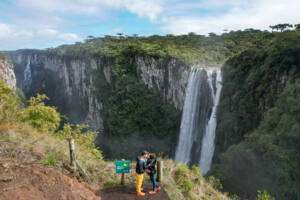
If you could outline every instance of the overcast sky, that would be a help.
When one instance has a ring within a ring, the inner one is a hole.
[[[119,32],[129,35],[136,34],[140,35],[167,34],[185,34],[190,32],[194,32],[200,34],[206,34],[210,32],[222,33],[224,29],[233,30],[241,30],[247,28],[253,28],[265,30],[271,25],[282,23],[287,23],[296,24],[300,23],[300,0],[184,0],[0,0],[0,50],[11,50],[25,48],[42,48],[55,47],[61,44],[69,44],[78,41],[83,41],[89,34],[97,37],[107,35],[114,35]]]

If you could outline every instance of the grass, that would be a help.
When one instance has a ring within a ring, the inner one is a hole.
[[[58,161],[54,155],[49,155],[49,157],[48,155],[42,163],[45,165],[47,165],[54,166],[56,164],[57,164]]]

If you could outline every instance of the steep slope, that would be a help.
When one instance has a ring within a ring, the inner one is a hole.
[[[0,200],[16,199],[45,200],[55,200],[60,199],[71,200],[101,200],[101,198],[97,196],[89,189],[83,184],[65,175],[56,169],[51,167],[47,167],[37,163],[33,163],[23,162],[15,158],[8,158],[2,154],[9,154],[9,152],[4,150],[1,144],[0,153],[0,185],[1,191]]]
[[[258,45],[228,60],[225,64],[223,70],[223,76],[224,84],[218,114],[217,139],[217,152],[215,169],[214,173],[219,175],[226,189],[241,196],[254,198],[257,190],[267,189],[278,199],[299,199],[300,195],[296,188],[299,187],[299,142],[299,119],[297,112],[299,108],[297,101],[298,85],[297,81],[300,77],[300,65],[299,61],[300,51],[300,32],[294,31],[288,31],[281,33],[274,33],[272,41],[256,44]]]

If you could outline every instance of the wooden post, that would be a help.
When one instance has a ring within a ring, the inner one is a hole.
[[[74,171],[75,173],[76,171],[76,164],[75,160],[76,162],[75,151],[75,145],[74,140],[73,138],[69,138],[69,142],[70,156],[70,165],[73,167]]]
[[[157,182],[162,182],[163,176],[163,161],[157,161]]]
[[[77,160],[76,159],[74,163],[76,163],[76,165],[80,172],[85,178],[89,184],[92,184],[92,182],[88,175],[84,170],[79,164]]]
[[[124,187],[125,183],[125,174],[123,172],[121,175],[121,185],[123,185]],[[122,161],[125,161],[125,159],[122,159]]]

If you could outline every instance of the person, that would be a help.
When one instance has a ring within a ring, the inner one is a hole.
[[[145,193],[143,193],[141,187],[142,187],[143,177],[144,174],[146,170],[146,159],[149,158],[149,152],[147,151],[143,151],[140,157],[139,155],[136,160],[137,161],[136,166],[136,191],[138,196],[145,196]]]
[[[157,161],[156,160],[155,156],[152,154],[150,154],[148,159],[146,165],[147,170],[146,171],[149,175],[153,185],[153,190],[149,191],[149,194],[155,194],[156,192],[157,191],[161,189],[159,185],[157,184],[156,179],[156,170],[155,166]]]

